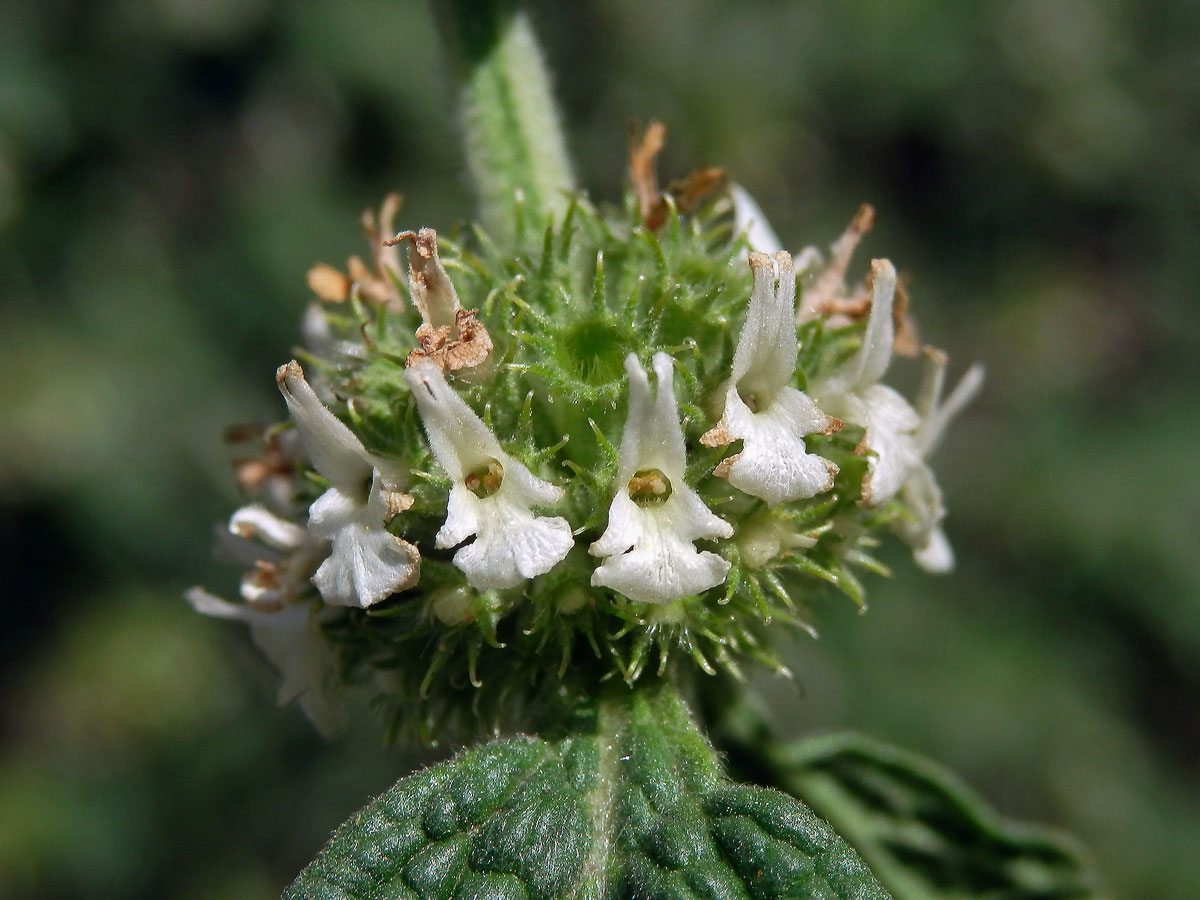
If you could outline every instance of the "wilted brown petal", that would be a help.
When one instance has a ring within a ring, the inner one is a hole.
[[[667,202],[659,189],[655,168],[655,160],[665,144],[666,128],[662,122],[656,120],[650,122],[640,140],[634,131],[631,135],[630,148],[630,170],[633,186],[639,201],[639,208],[643,224],[648,229],[654,231],[661,227],[666,221],[668,210]]]
[[[893,349],[895,353],[908,357],[915,357],[922,351],[915,324],[908,312],[910,305],[910,296],[906,287],[907,278],[902,278],[897,280],[893,309],[893,319],[895,331]]]
[[[352,280],[329,264],[319,263],[310,269],[307,273],[307,285],[319,299],[325,302],[344,302],[349,296]]]
[[[686,214],[695,210],[704,199],[715,191],[725,186],[727,182],[725,170],[717,167],[707,167],[692,171],[682,179],[671,183],[669,189],[676,202],[676,206],[680,213]]]
[[[862,315],[869,309],[869,302],[864,302],[860,309],[860,300],[866,301],[869,296],[858,291],[848,297],[845,278],[852,255],[865,234],[873,227],[875,215],[873,207],[864,203],[858,210],[848,227],[831,247],[830,263],[821,271],[814,283],[804,291],[798,316],[802,320],[818,315],[844,315],[855,317]]]
[[[419,346],[411,352],[406,362],[406,367],[412,367],[419,359],[429,359],[443,372],[474,368],[485,362],[493,347],[492,341],[485,327],[477,318],[478,311],[459,309],[455,313],[455,324],[434,329],[424,324],[418,327],[416,334]]]

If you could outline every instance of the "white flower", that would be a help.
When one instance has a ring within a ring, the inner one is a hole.
[[[546,573],[566,556],[574,542],[569,523],[562,517],[535,516],[531,508],[554,504],[563,498],[564,490],[536,477],[522,463],[504,452],[485,424],[451,388],[435,363],[427,359],[417,359],[405,370],[405,378],[417,402],[434,457],[454,482],[449,495],[446,521],[436,536],[435,547],[444,549],[457,546],[474,534],[477,539],[459,550],[452,559],[475,589],[510,588],[529,578]]]
[[[673,363],[666,353],[655,354],[652,364],[657,377],[657,395],[652,401],[648,376],[633,353],[624,361],[629,381],[629,409],[621,445],[617,477],[619,487],[610,506],[606,531],[590,547],[591,554],[608,558],[592,572],[591,584],[611,588],[638,602],[661,603],[697,594],[723,582],[731,564],[715,553],[697,551],[692,542],[701,539],[728,538],[734,533],[730,525],[710,511],[695,491],[685,483],[685,447],[673,387]]]
[[[277,381],[294,421],[299,438],[313,466],[332,486],[310,506],[308,531],[315,539],[331,542],[331,552],[311,578],[326,603],[366,608],[417,582],[420,571],[420,555],[413,545],[389,533],[384,525],[390,505],[395,509],[399,498],[397,477],[385,477],[380,460],[374,460],[351,430],[335,417],[322,403],[306,380],[299,364],[294,361],[278,369]]]
[[[742,439],[743,451],[722,461],[714,471],[742,491],[765,500],[770,505],[808,498],[829,489],[839,468],[831,462],[808,452],[803,437],[816,433],[828,433],[840,426],[819,410],[806,394],[789,385],[795,370],[798,348],[794,319],[796,277],[791,256],[780,250],[773,258],[754,251],[748,256],[754,282],[746,319],[736,349],[720,422],[700,439],[707,446],[720,446]]]
[[[336,661],[332,647],[320,632],[318,617],[307,604],[286,605],[276,611],[266,611],[246,605],[230,603],[197,587],[186,592],[186,598],[197,612],[215,617],[243,622],[249,626],[251,637],[282,678],[277,699],[281,706],[297,700],[310,720],[323,735],[331,737],[344,728],[347,712],[333,689]]]
[[[928,572],[945,573],[953,568],[954,558],[952,549],[941,526],[946,514],[941,491],[926,460],[939,443],[949,422],[975,397],[983,383],[983,367],[977,364],[968,370],[943,403],[941,397],[947,360],[945,354],[933,348],[925,348],[927,366],[925,378],[917,397],[916,410],[921,419],[915,438],[921,461],[901,488],[899,498],[907,517],[898,521],[893,528],[912,547],[915,561]]]
[[[915,432],[920,423],[917,413],[899,393],[880,382],[890,363],[894,338],[892,310],[896,285],[896,273],[890,261],[877,259],[871,263],[871,307],[861,346],[857,352],[826,377],[809,386],[813,397],[830,415],[865,428],[864,447],[873,453],[862,488],[863,503],[877,505],[892,499],[921,461]]]

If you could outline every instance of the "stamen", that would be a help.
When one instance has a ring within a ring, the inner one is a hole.
[[[503,467],[497,460],[493,459],[484,466],[467,474],[464,480],[465,487],[479,498],[489,497],[497,491],[503,482]]]

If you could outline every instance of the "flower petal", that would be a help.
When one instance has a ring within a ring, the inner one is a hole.
[[[731,380],[743,395],[764,395],[761,399],[766,403],[774,392],[787,383],[794,374],[798,347],[794,317],[796,289],[796,276],[791,256],[781,250],[773,258],[761,253],[751,253],[748,258],[753,277],[753,286],[746,316],[732,363]]]
[[[764,500],[770,505],[808,498],[831,488],[838,468],[834,463],[807,451],[804,436],[829,431],[832,423],[805,394],[791,387],[783,387],[767,408],[755,413],[746,406],[734,387],[728,391],[723,422],[729,437],[743,440],[742,452],[724,461],[717,471],[739,490]]]
[[[629,382],[628,414],[620,448],[617,482],[624,485],[640,469],[659,469],[673,482],[682,480],[685,468],[685,445],[673,388],[673,362],[668,354],[660,352],[651,360],[658,382],[657,394],[652,401],[648,376],[633,352],[626,357],[625,367]]]
[[[231,516],[228,527],[231,533],[250,540],[258,540],[275,549],[283,551],[294,550],[302,544],[306,537],[306,530],[301,526],[275,515],[259,505],[249,505],[239,509]]]
[[[393,535],[384,528],[359,520],[345,525],[333,536],[330,554],[311,578],[325,602],[332,605],[368,607],[416,583],[420,576],[420,555],[415,546]]]
[[[933,348],[925,348],[926,366],[925,376],[914,405],[922,421],[918,431],[918,438],[923,456],[931,453],[939,444],[947,426],[977,395],[983,385],[984,369],[978,362],[964,374],[944,402],[941,397],[947,360],[945,354]]]
[[[827,397],[859,392],[880,380],[890,365],[895,331],[892,313],[896,283],[896,272],[889,260],[877,259],[871,262],[872,301],[865,332],[859,350],[828,377],[812,388],[813,395],[824,408]]]
[[[535,516],[531,508],[560,502],[565,491],[533,475],[524,464],[504,452],[490,430],[448,384],[439,368],[428,360],[419,360],[405,370],[405,377],[415,397],[435,459],[454,481],[448,500],[446,519],[434,542],[438,549],[454,547],[476,534],[476,540],[456,553],[453,561],[467,576],[469,584],[479,589],[513,587],[522,580],[546,573],[565,557],[574,542],[570,526],[564,518]],[[500,484],[489,496],[478,496],[467,487],[467,475],[495,464],[499,466]]]
[[[751,249],[766,254],[772,254],[783,249],[779,240],[762,210],[749,193],[739,185],[733,184],[730,188],[735,223],[735,231],[739,234],[745,234],[747,242]]]
[[[453,481],[462,482],[468,473],[497,459],[508,470],[506,463],[509,458],[485,424],[451,387],[437,366],[429,360],[420,360],[405,369],[404,376],[416,401],[434,456]]]
[[[954,570],[955,560],[953,550],[943,529],[939,526],[931,532],[924,546],[913,548],[913,558],[923,570],[931,574],[946,574]]]
[[[372,471],[372,463],[361,442],[347,426],[325,407],[306,380],[299,364],[294,360],[276,370],[276,379],[295,424],[303,446],[314,467],[335,486],[347,492],[361,490]]]
[[[638,507],[625,491],[619,491],[611,504],[607,531],[591,548],[592,554],[609,556],[592,574],[591,585],[611,588],[638,602],[662,603],[700,593],[723,582],[731,564],[713,552],[697,551],[691,541],[698,537],[730,537],[733,530],[715,515],[692,493],[700,508],[683,499],[683,492],[677,491],[660,507],[649,509]]]
[[[452,561],[466,575],[468,583],[478,590],[508,588],[549,571],[568,554],[574,542],[571,527],[564,517],[536,517],[526,506],[500,491],[490,497],[478,498],[464,488],[461,492],[463,505],[474,504],[473,517],[477,524],[475,541],[458,550]]]
[[[922,464],[914,433],[920,423],[915,411],[899,393],[886,385],[876,384],[866,389],[857,400],[859,410],[855,420],[866,428],[863,444],[875,454],[868,462],[868,472],[863,484],[863,501],[869,505],[879,505],[892,498],[912,472]]]
[[[407,252],[409,264],[410,290],[425,324],[431,329],[454,326],[457,312],[461,307],[453,284],[442,265],[438,254],[436,232],[430,228],[422,228],[417,232],[405,232],[386,242],[386,246],[393,246],[401,240],[408,239]]]
[[[684,479],[684,441],[672,384],[673,364],[669,356],[659,352],[653,360],[657,378],[657,397],[651,399],[648,377],[633,353],[625,360],[630,386],[629,406],[618,466],[618,489],[611,503],[606,530],[588,549],[594,555],[608,558],[593,571],[591,584],[609,587],[639,602],[663,603],[678,598],[693,595],[723,582],[731,564],[714,553],[697,551],[692,542],[702,538],[731,538],[733,528],[709,509]],[[629,481],[637,472],[657,468],[670,482],[670,495],[658,504],[641,507],[629,495]]]

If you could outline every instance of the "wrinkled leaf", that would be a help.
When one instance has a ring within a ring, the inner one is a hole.
[[[680,700],[667,690],[656,694],[624,692],[603,702],[582,732],[553,742],[527,737],[494,741],[401,781],[340,828],[323,851],[287,891],[286,898],[463,900],[482,897],[557,900],[561,898],[689,898],[886,900],[888,896],[851,848],[806,806],[779,791],[732,783],[723,773],[710,745],[696,730]]]
[[[911,753],[855,734],[807,739],[767,753],[782,786],[820,813],[850,842],[897,900],[945,900],[977,897],[992,900],[1100,900],[1107,895],[1081,849],[1067,836],[1048,829],[1007,821],[944,768]]]

